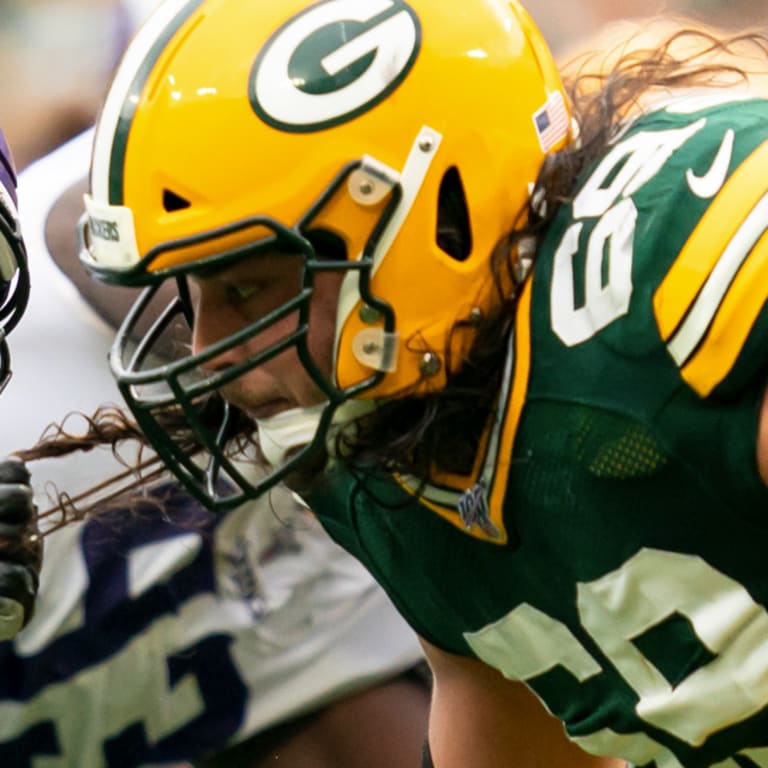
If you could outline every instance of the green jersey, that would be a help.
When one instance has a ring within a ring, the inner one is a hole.
[[[330,533],[368,566],[415,629],[430,642],[450,652],[480,658],[513,680],[524,681],[564,723],[569,736],[590,752],[624,758],[637,766],[768,766],[768,493],[756,465],[757,426],[768,369],[768,101],[687,98],[638,118],[581,178],[571,203],[561,208],[537,256],[536,265],[519,302],[497,419],[486,438],[473,478],[448,478],[416,502],[405,481],[368,477],[364,488],[340,469],[309,500]]]

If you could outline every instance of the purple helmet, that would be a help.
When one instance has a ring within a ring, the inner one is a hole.
[[[16,325],[23,314],[27,304],[29,293],[29,273],[24,243],[21,234],[17,208],[16,177],[13,159],[4,136],[0,130],[0,392],[5,387],[10,376],[10,357],[6,338]]]

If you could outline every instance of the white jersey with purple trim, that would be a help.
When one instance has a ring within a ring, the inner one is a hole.
[[[244,506],[223,517],[208,513],[180,491],[168,506],[170,519],[155,512],[135,518],[123,513],[62,529],[47,539],[41,589],[35,617],[15,641],[0,644],[0,764],[5,768],[119,768],[193,759],[241,741],[279,723],[411,666],[420,657],[416,642],[367,572],[323,533],[315,519],[281,490],[272,499]]]

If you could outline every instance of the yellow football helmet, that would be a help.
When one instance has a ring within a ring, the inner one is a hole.
[[[84,263],[100,279],[126,285],[150,285],[211,264],[223,264],[277,244],[305,257],[304,291],[293,306],[302,324],[317,268],[346,271],[338,307],[333,381],[325,381],[307,352],[305,334],[292,341],[309,372],[330,399],[321,425],[328,427],[333,409],[345,400],[390,397],[441,386],[472,340],[470,331],[451,335],[455,326],[488,310],[496,300],[489,266],[491,253],[523,208],[544,156],[568,142],[570,115],[550,50],[517,0],[341,0],[257,2],[238,0],[166,0],[138,32],[117,70],[98,122],[82,233]],[[173,363],[151,353],[152,339],[141,342],[139,353],[128,356],[146,300],[120,329],[111,364],[131,408],[160,453],[174,466],[182,457],[148,415],[159,403],[180,402],[215,390],[215,383],[184,385],[200,358],[191,355]],[[317,232],[340,244],[330,261],[316,257]],[[174,393],[166,399],[141,393],[163,379]],[[245,340],[240,334],[215,346],[214,353]],[[219,441],[209,437],[202,440],[209,449]]]

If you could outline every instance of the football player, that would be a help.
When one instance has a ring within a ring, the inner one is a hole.
[[[375,574],[424,641],[435,677],[429,740],[436,768],[519,766],[759,766],[768,764],[768,578],[763,541],[768,475],[766,270],[768,266],[768,103],[750,90],[748,69],[768,67],[768,41],[758,35],[740,39],[754,51],[751,65],[710,59],[732,45],[706,34],[625,52],[595,78],[562,82],[546,43],[516,0],[320,2],[297,0],[277,6],[222,0],[168,2],[131,44],[107,96],[96,133],[83,229],[84,261],[97,278],[145,290],[118,334],[110,361],[122,393],[162,457],[193,494],[212,509],[227,510],[285,480],[302,493],[329,532]],[[239,453],[255,443],[274,469],[267,477],[243,471]],[[172,404],[187,416],[187,429],[168,431],[162,419]],[[176,283],[179,298],[157,308],[159,286]],[[189,452],[189,434],[195,434],[201,453]]]
[[[420,669],[422,654],[415,637],[370,575],[322,531],[315,519],[283,490],[222,516],[214,516],[173,487],[154,490],[173,494],[163,511],[147,503],[136,516],[98,504],[99,515],[56,530],[60,515],[49,512],[61,491],[67,511],[80,494],[126,468],[111,450],[95,446],[88,453],[30,463],[46,552],[34,617],[29,623],[38,580],[39,550],[28,471],[18,460],[0,463],[0,638],[16,640],[0,643],[0,766],[12,768],[44,763],[75,768],[161,764],[184,760],[207,766],[311,765],[315,768],[383,768],[417,761],[426,728],[428,684]],[[5,143],[0,144],[0,246],[4,330],[9,333],[24,308],[29,280],[24,246],[18,234],[21,219],[36,285],[25,320],[14,332],[14,378],[0,403],[3,420],[0,449],[4,454],[32,445],[51,423],[78,437],[96,406],[118,400],[120,395],[104,363],[114,332],[108,321],[131,293],[79,281],[75,227],[90,156],[91,130],[25,169],[19,176],[17,216],[16,181]],[[149,4],[128,3],[125,10],[143,13]],[[91,289],[87,300],[78,289],[81,284]],[[4,346],[3,371],[9,370]]]
[[[428,685],[417,669],[422,656],[417,640],[370,575],[328,537],[315,520],[283,490],[222,516],[212,515],[186,496],[164,486],[154,493],[173,492],[174,502],[162,514],[149,504],[137,515],[99,503],[89,519],[55,530],[61,515],[52,513],[59,491],[74,499],[121,471],[129,453],[124,443],[117,458],[105,447],[30,463],[46,548],[34,618],[12,642],[0,643],[0,765],[21,768],[42,759],[73,768],[144,765],[182,760],[213,766],[272,764],[276,760],[329,768],[383,766],[417,760],[426,727]],[[15,377],[0,403],[7,419],[0,443],[5,453],[32,445],[46,426],[65,419],[61,428],[75,436],[82,432],[85,414],[120,397],[104,363],[113,331],[94,307],[124,301],[118,288],[83,296],[66,275],[78,267],[71,190],[80,198],[90,156],[90,130],[25,169],[19,176],[20,209],[36,287],[25,318],[15,333]],[[0,493],[0,511],[14,510],[15,499]],[[6,583],[0,580],[0,594],[9,595]],[[26,474],[23,464],[8,465]],[[21,498],[31,505],[28,488]]]

